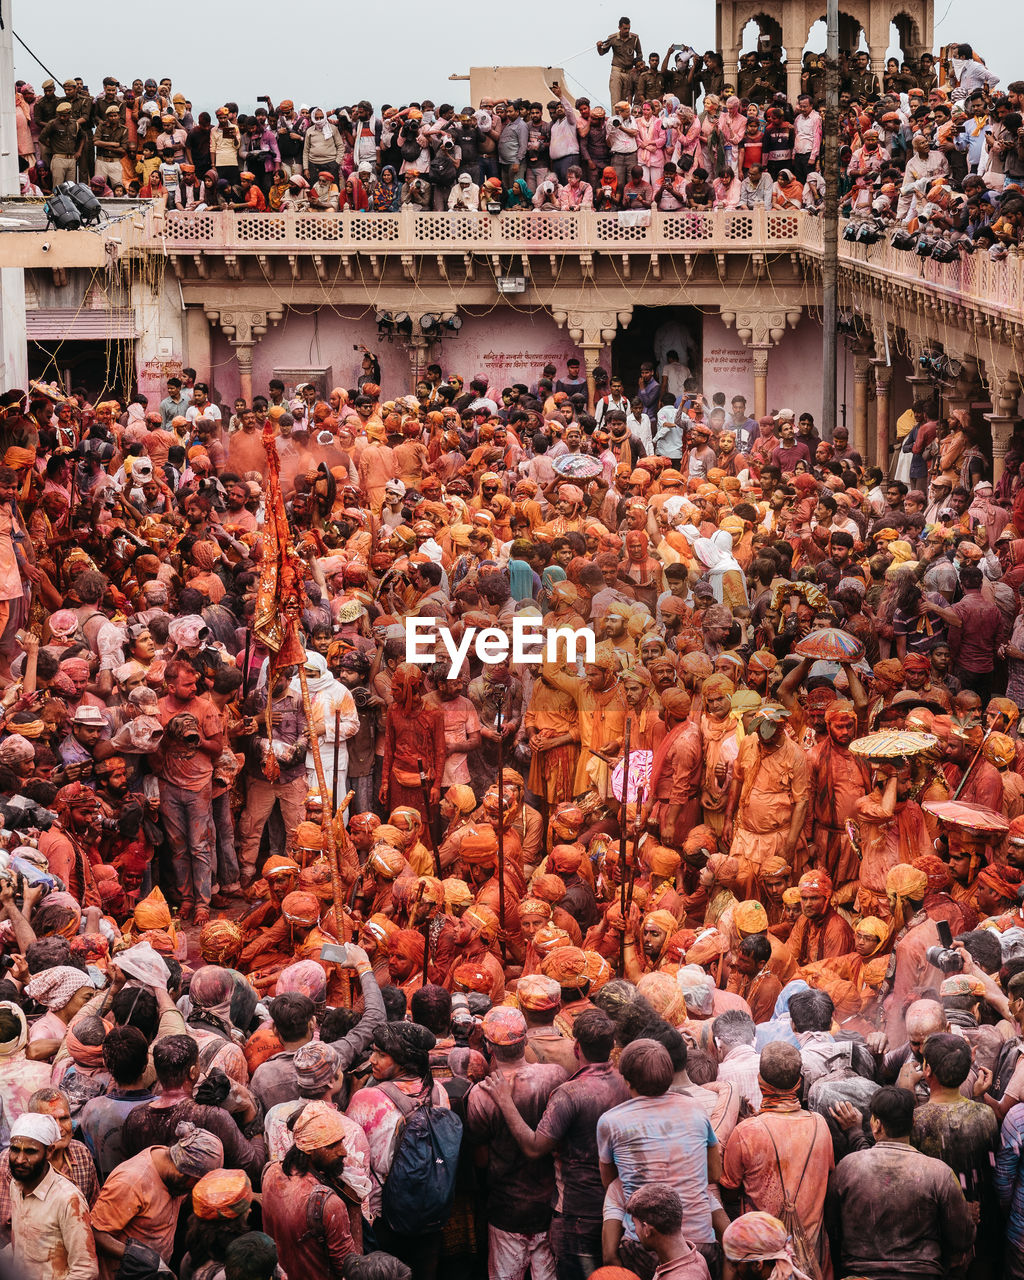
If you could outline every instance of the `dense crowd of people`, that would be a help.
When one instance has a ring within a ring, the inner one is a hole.
[[[812,415],[783,408],[755,420],[742,396],[699,386],[675,357],[644,365],[636,388],[569,360],[501,388],[431,364],[413,395],[384,394],[375,355],[366,349],[351,388],[284,387],[227,405],[188,369],[160,401],[87,398],[44,383],[0,396],[0,840],[0,1227],[31,1280],[176,1274],[187,1280],[465,1275],[542,1280],[744,1277],[975,1277],[1024,1275],[1024,740],[1017,734],[1024,678],[1024,438],[1015,438],[995,487],[978,418],[923,401],[902,419],[890,474],[864,464],[841,426],[821,441]],[[570,658],[565,635],[538,661],[485,660],[470,639],[526,625],[579,631],[593,646]],[[290,651],[282,633],[283,577],[302,595]],[[442,628],[409,661],[409,621]]]
[[[366,347],[347,387],[270,385],[229,405],[196,369],[169,380],[163,399],[99,397],[38,382],[0,395],[0,1235],[28,1280],[337,1280],[708,1280],[1024,1276],[1024,433],[1016,433],[997,477],[983,416],[924,399],[900,418],[892,458],[867,466],[844,429],[783,406],[756,418],[733,387],[701,386],[673,351],[635,382],[579,364],[517,369],[507,387],[431,363],[412,394],[382,386],[379,361]],[[746,54],[734,85],[714,51],[647,54],[625,17],[597,50],[610,57],[610,112],[553,84],[551,101],[311,109],[288,101],[199,113],[169,82],[17,85],[18,147],[28,193],[79,178],[101,195],[138,194],[185,213],[206,208],[341,210],[821,208],[822,59],[807,54],[795,103],[778,49]],[[1005,90],[968,45],[943,65],[891,61],[879,86],[863,53],[843,55],[841,161],[852,238],[894,233],[919,252],[1010,251],[1024,222],[1021,81]],[[526,626],[551,641],[525,661],[504,642]]]
[[[610,109],[552,83],[548,101],[483,99],[473,107],[424,100],[376,108],[367,101],[333,109],[262,98],[250,114],[232,102],[193,114],[192,103],[167,80],[135,79],[130,88],[108,75],[98,97],[78,78],[43,82],[41,96],[23,81],[16,86],[18,145],[25,192],[35,195],[76,174],[101,197],[130,195],[158,201],[175,210],[312,211],[486,210],[595,211],[753,209],[820,212],[825,197],[822,167],[825,58],[808,52],[802,59],[799,97],[787,98],[787,69],[778,46],[742,54],[738,76],[727,77],[720,53],[676,45],[645,57],[626,17],[597,50],[611,56]],[[890,58],[880,84],[865,51],[843,50],[840,65],[839,167],[850,238],[871,242],[896,225],[902,247],[947,261],[978,248],[1000,257],[1018,246],[1024,227],[1024,80],[1003,88],[969,44],[958,44],[941,63],[928,52],[912,63]]]

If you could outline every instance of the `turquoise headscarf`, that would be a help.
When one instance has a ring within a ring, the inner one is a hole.
[[[509,559],[509,565],[511,594],[516,603],[520,603],[533,600],[534,585],[532,568],[525,560]]]

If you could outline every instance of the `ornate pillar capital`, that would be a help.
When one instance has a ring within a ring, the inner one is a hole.
[[[239,376],[240,395],[251,405],[253,394],[252,376],[254,347],[271,324],[275,325],[283,318],[283,308],[260,310],[230,305],[224,308],[206,305],[204,311],[211,324],[219,325],[236,353]]]
[[[787,327],[795,328],[802,317],[803,309],[799,307],[785,309],[747,309],[740,311],[721,311],[721,319],[727,328],[734,327],[744,345],[755,347],[768,347],[780,343]]]

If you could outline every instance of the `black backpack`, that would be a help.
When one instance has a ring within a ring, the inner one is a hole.
[[[409,1096],[391,1082],[377,1084],[403,1115],[395,1134],[391,1167],[382,1187],[382,1217],[391,1230],[404,1235],[440,1231],[447,1223],[454,1198],[463,1127],[460,1118],[449,1109],[435,1105],[433,1093],[417,1099]]]
[[[432,157],[429,168],[429,177],[432,183],[443,185],[454,183],[456,175],[456,167],[451,157],[444,150],[440,150]]]

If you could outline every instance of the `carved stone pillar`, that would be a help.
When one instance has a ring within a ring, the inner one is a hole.
[[[754,386],[754,416],[758,419],[767,414],[767,380],[770,344],[751,344],[751,348],[753,359],[752,369]]]
[[[408,340],[410,364],[410,377],[411,381],[410,392],[415,393],[417,384],[421,379],[428,360],[429,352],[429,340],[421,335],[415,335]]]
[[[868,388],[870,375],[872,346],[868,340],[860,339],[853,348],[854,368],[853,446],[863,459],[868,459]]]
[[[875,424],[875,463],[884,473],[888,474],[889,459],[890,397],[892,370],[883,360],[874,359],[870,362],[874,366],[876,411]]]
[[[1021,420],[1019,409],[1021,386],[1019,375],[1013,370],[995,368],[986,361],[986,376],[992,408],[985,416],[991,427],[993,464],[993,482],[998,483],[1004,473],[1005,457],[1014,433]]]
[[[255,345],[266,332],[269,325],[278,323],[283,315],[283,310],[257,310],[250,308],[219,309],[206,307],[204,311],[212,324],[219,324],[231,345],[235,348],[239,377],[239,394],[250,406],[253,398],[253,356]]]
[[[802,308],[792,308],[788,310],[745,311],[741,312],[721,311],[721,318],[727,328],[735,326],[736,331],[744,345],[750,347],[753,355],[754,400],[754,417],[764,416],[767,412],[767,389],[768,355],[770,348],[780,342],[787,327],[796,328],[802,316]]]

